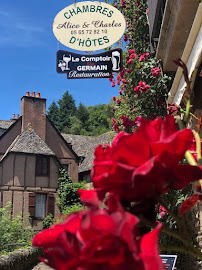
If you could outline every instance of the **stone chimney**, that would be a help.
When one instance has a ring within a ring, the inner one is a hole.
[[[25,127],[30,123],[37,134],[45,141],[46,133],[46,99],[40,97],[40,93],[37,93],[35,97],[35,92],[31,92],[31,96],[29,92],[26,92],[26,96],[21,97],[21,105],[22,125],[22,131],[24,131]]]

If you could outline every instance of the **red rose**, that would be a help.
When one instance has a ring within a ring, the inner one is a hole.
[[[139,58],[139,61],[142,62],[147,59],[145,58],[150,54],[148,53],[142,53]]]
[[[121,100],[119,99],[117,99],[116,102],[119,106],[121,104]]]
[[[130,117],[128,116],[124,117],[126,116],[121,116],[120,119],[122,120],[122,124],[126,129],[127,130],[128,130],[136,125],[135,121],[134,121],[128,118]]]
[[[121,0],[121,6],[124,7],[125,7],[125,0]]]
[[[179,111],[180,113],[180,105],[179,107],[176,103],[172,103],[172,104],[168,106],[167,110],[170,115],[176,115]]]
[[[129,54],[131,54],[135,53],[135,49],[132,49],[128,50]]]
[[[99,209],[99,205],[103,196],[94,190],[90,191],[80,191],[81,197],[84,203],[91,206],[89,210],[82,211],[71,214],[67,217],[63,224],[57,225],[52,228],[44,230],[36,235],[33,240],[33,245],[39,247],[43,247],[46,259],[42,260],[55,269],[60,270],[92,270],[96,269],[105,270],[159,270],[163,270],[162,262],[159,256],[158,245],[158,236],[161,226],[159,224],[156,229],[151,232],[146,234],[140,240],[137,233],[138,218],[129,213],[124,211],[116,198],[110,195],[107,203],[108,209]]]
[[[155,77],[159,77],[160,75],[160,71],[159,67],[156,67],[151,69],[152,73],[152,76]]]
[[[126,72],[130,74],[130,73],[134,71],[131,69],[127,69]]]
[[[151,86],[150,85],[146,85],[146,83],[142,81],[140,81],[138,86],[135,87],[134,90],[136,93],[138,95],[143,92],[146,92]]]
[[[132,65],[133,63],[133,59],[129,59],[127,62],[127,65]]]
[[[123,40],[124,38],[124,40],[126,43],[128,39],[127,34],[125,34]]]
[[[186,150],[190,147],[193,136],[191,130],[187,129],[177,131],[177,127],[173,116],[167,115],[164,120],[158,118],[152,122],[142,119],[138,131],[132,134],[128,134],[121,132],[117,135],[113,142],[112,146],[107,145],[105,149],[100,145],[96,148],[94,164],[91,174],[94,187],[119,194],[120,198],[126,200],[141,200],[153,197],[154,199],[157,195],[168,192],[171,189],[182,189],[189,183],[202,178],[202,171],[200,167],[187,165],[178,164],[184,156]]]
[[[163,218],[165,215],[167,211],[164,207],[160,205],[159,208],[159,210],[161,218]]]
[[[131,54],[130,55],[130,59],[134,59],[138,57],[138,55],[134,53],[133,53]]]
[[[116,124],[112,126],[112,129],[116,131],[120,131],[119,124]]]
[[[115,81],[113,79],[111,85],[113,87],[115,87]]]

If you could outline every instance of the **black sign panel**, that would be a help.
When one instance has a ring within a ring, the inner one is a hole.
[[[112,72],[118,72],[123,69],[122,56],[122,50],[118,48],[118,49],[111,50],[100,54],[88,54],[90,55],[78,54],[61,50],[57,51],[57,73],[66,73],[68,79],[89,78],[108,78],[112,77]]]
[[[177,255],[160,255],[160,256],[162,260],[166,270],[174,270],[175,265],[177,257]]]

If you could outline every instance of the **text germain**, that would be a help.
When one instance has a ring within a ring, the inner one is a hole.
[[[95,70],[95,71],[99,70],[104,71],[102,70],[107,70],[107,68],[108,70],[107,65],[96,65],[94,66],[89,65],[85,66],[78,66],[77,69],[79,71],[84,71],[89,70],[90,71]]]

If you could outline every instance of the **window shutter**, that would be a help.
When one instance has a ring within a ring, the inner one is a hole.
[[[35,193],[29,193],[29,212],[31,217],[35,217]]]
[[[54,216],[55,201],[55,199],[54,194],[48,194],[48,213],[46,214],[50,214],[49,213],[53,215]]]

